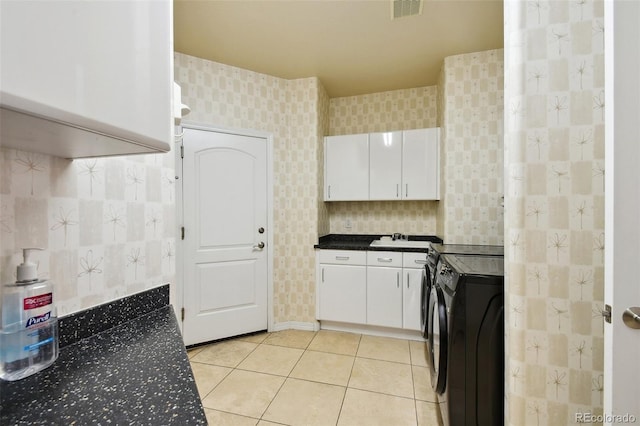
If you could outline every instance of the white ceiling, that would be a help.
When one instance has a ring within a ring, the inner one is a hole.
[[[286,79],[292,79],[318,76],[331,98],[435,85],[445,56],[503,48],[503,0],[424,0],[422,15],[391,19],[390,0],[174,0],[174,47],[178,52]]]

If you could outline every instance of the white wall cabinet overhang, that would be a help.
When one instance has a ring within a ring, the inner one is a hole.
[[[0,102],[1,146],[69,158],[74,158],[170,151],[173,137],[173,65],[172,2],[168,0],[142,1],[26,1],[0,1]]]
[[[439,128],[400,131],[325,137],[325,201],[401,200],[439,200],[439,178],[440,174],[439,161]]]

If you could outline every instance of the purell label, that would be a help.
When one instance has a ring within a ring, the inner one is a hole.
[[[48,293],[40,295],[29,297],[23,299],[23,309],[26,310],[34,309],[42,307],[51,304],[53,300],[53,296],[52,293]]]
[[[38,316],[31,317],[27,320],[26,324],[26,328],[38,324],[43,323],[47,321],[51,318],[51,311],[50,311],[46,313]]]

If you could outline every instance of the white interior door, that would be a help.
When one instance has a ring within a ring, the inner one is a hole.
[[[640,423],[640,330],[627,327],[623,321],[623,312],[630,307],[640,307],[640,289],[637,266],[640,259],[640,174],[637,169],[640,161],[640,45],[640,1],[607,1],[605,5],[605,74],[606,112],[605,133],[606,157],[605,224],[605,303],[612,307],[611,324],[605,323],[604,400],[604,424]]]
[[[183,168],[184,275],[183,288],[184,318],[183,335],[186,346],[260,330],[268,329],[268,233],[267,138],[184,127],[183,144],[184,149]]]

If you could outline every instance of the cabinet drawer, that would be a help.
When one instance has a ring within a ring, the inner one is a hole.
[[[404,252],[403,255],[403,265],[402,263],[403,268],[424,268],[426,263],[427,255],[426,253],[422,253]]]
[[[367,254],[367,265],[371,266],[402,267],[402,252],[375,251],[368,251]]]
[[[362,251],[346,250],[320,250],[319,258],[319,262],[323,264],[334,264],[357,265],[366,265],[366,252]]]

